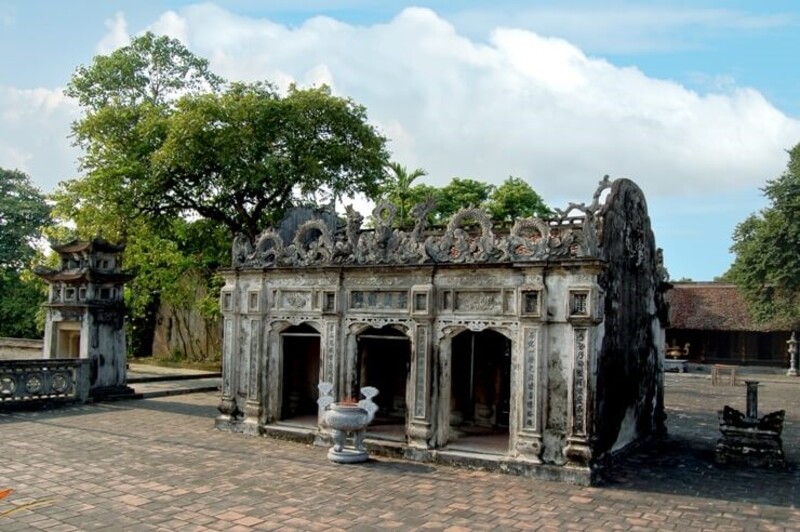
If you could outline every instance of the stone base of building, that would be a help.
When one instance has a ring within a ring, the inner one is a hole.
[[[92,401],[104,401],[125,400],[137,398],[141,398],[143,394],[137,394],[134,389],[126,385],[122,385],[118,386],[109,386],[92,388],[89,392],[89,399]]]
[[[550,481],[558,481],[585,486],[596,485],[603,482],[599,470],[590,467],[536,463],[506,455],[447,449],[421,449],[409,446],[403,442],[373,438],[368,435],[364,442],[370,456],[380,456],[426,463],[431,463],[489,471]],[[332,443],[330,435],[315,429],[280,424],[262,425],[256,433],[248,429],[245,423],[239,420],[232,420],[224,416],[219,416],[215,422],[215,427],[220,430],[253,436],[257,435],[308,444],[320,447],[330,447]]]

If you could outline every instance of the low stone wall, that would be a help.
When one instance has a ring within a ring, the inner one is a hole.
[[[43,358],[43,340],[33,339],[25,339],[0,337],[0,360],[30,360]]]
[[[0,360],[0,409],[17,407],[35,403],[84,401],[88,398],[90,385],[90,368],[88,359],[43,359],[39,360]]]

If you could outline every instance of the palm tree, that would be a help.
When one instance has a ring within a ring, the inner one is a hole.
[[[396,162],[389,162],[388,167],[393,179],[386,185],[386,196],[393,199],[397,205],[399,217],[398,221],[400,225],[405,225],[407,221],[408,204],[411,193],[412,183],[420,177],[427,175],[427,172],[421,168],[417,168],[410,172],[406,167]]]

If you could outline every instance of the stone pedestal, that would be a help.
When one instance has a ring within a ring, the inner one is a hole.
[[[688,361],[684,359],[672,359],[666,358],[664,366],[664,371],[669,372],[688,373]]]
[[[719,412],[721,437],[716,446],[716,462],[723,464],[742,464],[754,467],[781,468],[785,465],[781,436],[785,414],[783,410],[771,413],[759,418],[757,411],[758,381],[747,381],[747,400],[746,415],[728,406]]]

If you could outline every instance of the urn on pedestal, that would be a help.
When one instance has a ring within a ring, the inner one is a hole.
[[[328,459],[335,463],[357,463],[366,461],[369,457],[363,442],[365,435],[366,428],[373,419],[379,407],[371,400],[380,393],[373,387],[363,387],[360,391],[365,398],[357,402],[351,401],[335,402],[332,395],[333,387],[331,383],[321,383],[317,386],[321,394],[317,402],[321,412],[321,422],[322,426],[330,429],[334,444],[328,453]],[[347,444],[348,435],[352,435],[352,445]]]

